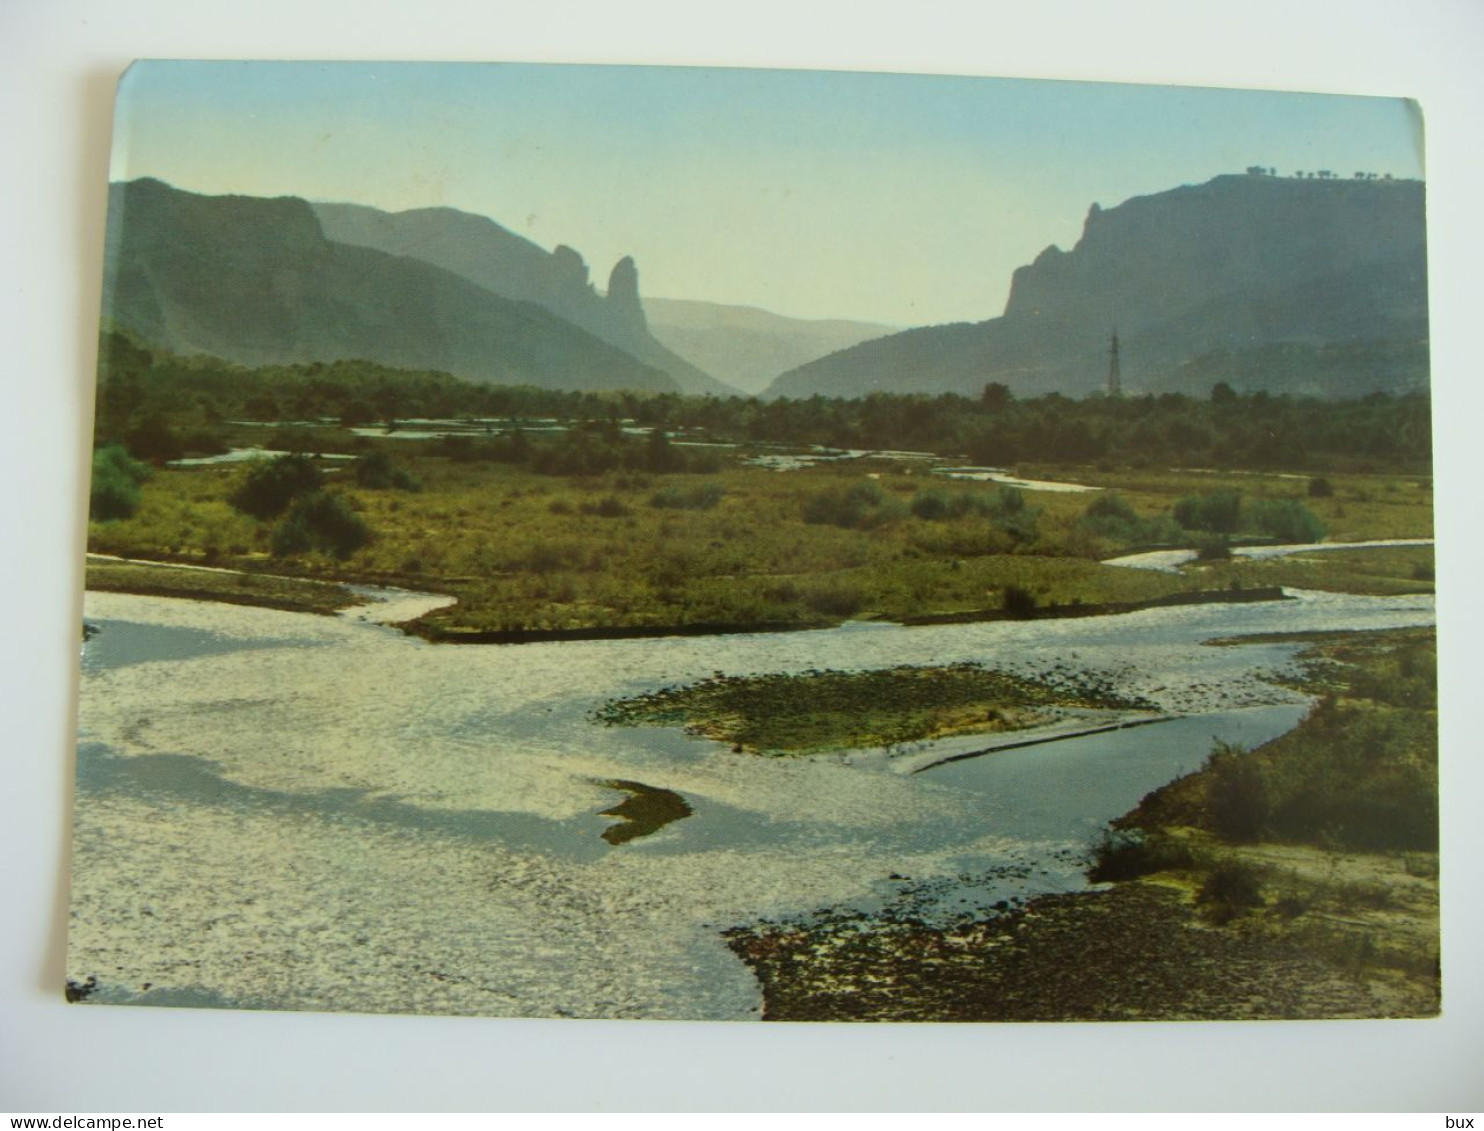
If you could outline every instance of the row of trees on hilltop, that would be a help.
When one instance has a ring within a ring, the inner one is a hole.
[[[1329,170],[1318,170],[1316,171],[1296,171],[1290,175],[1290,179],[1313,179],[1328,180],[1341,179],[1339,175]],[[1395,179],[1391,173],[1379,174],[1367,171],[1357,171],[1352,174],[1352,180],[1369,181],[1379,180],[1389,182]],[[1247,175],[1254,176],[1279,177],[1277,168],[1257,165],[1247,166],[1245,171]]]

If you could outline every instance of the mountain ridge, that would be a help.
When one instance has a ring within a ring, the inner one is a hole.
[[[178,189],[152,177],[110,185],[103,296],[103,324],[131,331],[152,344],[180,353],[201,352],[249,365],[363,358],[394,366],[442,370],[477,381],[570,388],[676,391],[673,379],[533,303],[508,300],[425,261],[329,240],[309,203],[297,197],[210,196]]]
[[[448,207],[430,207],[391,212],[363,205],[337,202],[310,202],[328,237],[335,241],[417,259],[449,271],[504,298],[536,304],[651,367],[669,374],[682,391],[706,395],[732,395],[738,391],[665,347],[650,334],[638,288],[638,269],[632,256],[621,257],[610,272],[607,291],[601,294],[590,280],[588,266],[578,251],[562,243],[549,252],[489,217]]]
[[[1002,382],[1021,394],[1093,392],[1107,379],[1109,340],[1115,330],[1121,338],[1124,388],[1176,392],[1181,364],[1210,351],[1256,349],[1285,342],[1426,341],[1427,329],[1424,187],[1421,182],[1282,178],[1234,174],[1133,199],[1108,210],[1092,205],[1077,244],[1068,252],[1053,245],[1015,272],[1003,314],[981,322],[919,328],[847,349],[781,374],[765,396],[859,395],[872,390],[976,393],[988,382]],[[1382,389],[1411,378],[1374,372],[1368,379]]]
[[[848,319],[804,319],[787,316],[757,306],[651,297],[645,300],[651,333],[672,351],[695,362],[708,372],[752,395],[760,393],[781,373],[851,345],[899,331],[903,327]]]

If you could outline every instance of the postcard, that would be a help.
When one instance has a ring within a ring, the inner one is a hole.
[[[87,1004],[617,1019],[967,1021],[1418,1017],[1439,1012],[1437,712],[1425,193],[1419,109],[1405,99],[937,76],[609,66],[148,61],[120,80],[110,177],[88,539],[66,998]]]

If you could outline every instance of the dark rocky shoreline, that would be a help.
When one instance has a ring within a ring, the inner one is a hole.
[[[1202,922],[1184,891],[1156,883],[1130,880],[1106,890],[1044,896],[996,918],[944,930],[912,923],[855,930],[821,927],[742,928],[728,933],[729,946],[753,969],[764,989],[765,1021],[990,1021],[1027,1022],[1415,1017],[1437,1014],[1440,1001],[1411,981],[1364,976],[1315,957],[1302,943],[1255,928],[1217,928]]]

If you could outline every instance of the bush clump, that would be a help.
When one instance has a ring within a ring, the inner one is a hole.
[[[725,489],[718,483],[703,483],[687,488],[671,485],[662,488],[651,497],[649,506],[658,509],[709,510],[716,506],[725,494]]]
[[[1125,544],[1154,544],[1177,541],[1181,533],[1168,517],[1146,520],[1140,518],[1129,503],[1115,492],[1104,492],[1097,495],[1089,504],[1077,522],[1077,527],[1098,537]]]
[[[1107,829],[1094,849],[1092,864],[1087,874],[1093,882],[1115,882],[1133,879],[1163,871],[1190,868],[1194,862],[1192,853],[1187,846],[1166,836],[1146,833],[1141,830]]]
[[[348,558],[369,541],[371,531],[342,498],[319,490],[298,498],[280,523],[274,528],[271,544],[273,555],[281,556],[320,551],[342,560]]]
[[[1259,874],[1251,866],[1237,862],[1229,862],[1217,866],[1207,876],[1196,898],[1210,920],[1218,925],[1226,923],[1264,904]]]
[[[1138,516],[1129,503],[1121,496],[1115,492],[1104,492],[1097,495],[1089,504],[1084,512],[1084,518],[1093,520],[1102,519],[1109,519],[1124,523],[1134,523],[1138,521]]]
[[[802,510],[803,521],[816,525],[833,525],[845,528],[860,528],[876,526],[898,515],[899,506],[891,503],[879,485],[869,480],[864,480],[845,488],[830,489],[815,495],[805,501]]]
[[[1221,489],[1198,496],[1189,496],[1178,500],[1173,509],[1174,520],[1184,529],[1225,534],[1233,533],[1239,528],[1242,494],[1234,489]]]
[[[1257,839],[1269,815],[1269,806],[1264,779],[1260,766],[1242,747],[1217,740],[1204,768],[1211,774],[1207,797],[1211,825],[1216,834],[1235,842],[1251,842]]]
[[[354,467],[353,475],[358,486],[375,490],[399,490],[411,492],[420,491],[422,486],[419,480],[394,462],[386,452],[377,449],[358,459]]]
[[[127,518],[134,514],[140,502],[140,485],[149,478],[151,472],[147,466],[132,458],[121,445],[111,444],[95,451],[92,461],[90,516],[94,520],[109,521]]]
[[[836,617],[847,617],[857,613],[866,605],[866,596],[859,585],[833,579],[821,579],[805,585],[800,591],[799,595],[805,605],[819,614]]]
[[[258,519],[267,520],[279,517],[299,498],[321,490],[323,475],[310,457],[300,453],[292,453],[252,466],[237,489],[229,497],[229,502],[235,509]]]
[[[185,455],[185,445],[179,433],[159,413],[151,413],[130,428],[124,438],[128,451],[134,456],[158,466]]]
[[[1260,499],[1254,501],[1248,509],[1248,524],[1255,530],[1285,542],[1310,543],[1319,541],[1325,534],[1324,526],[1308,507],[1295,499]]]
[[[1217,534],[1208,534],[1196,537],[1193,541],[1197,554],[1197,560],[1204,562],[1223,561],[1231,560],[1232,556],[1229,540],[1225,535]]]
[[[917,492],[910,503],[909,508],[915,517],[929,521],[945,519],[951,516],[953,509],[951,497],[937,488]]]
[[[935,488],[929,488],[918,492],[910,502],[909,509],[914,516],[931,521],[973,516],[1002,520],[1023,514],[1026,508],[1023,494],[1015,488],[1006,486],[993,494],[977,491],[951,493]]]
[[[1002,595],[1002,609],[1008,616],[1018,619],[1028,619],[1035,615],[1037,608],[1037,601],[1034,594],[1021,586],[1012,585],[1005,588]]]

